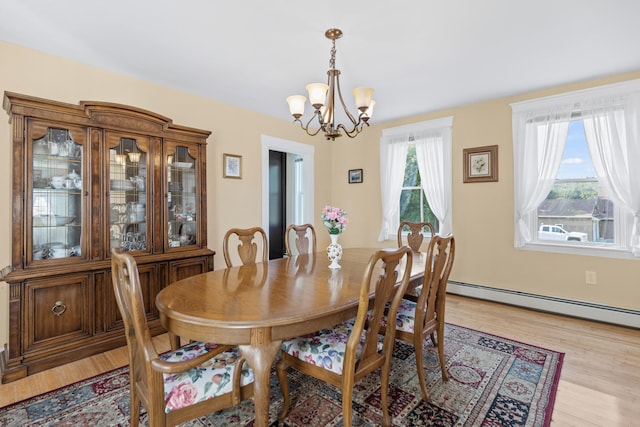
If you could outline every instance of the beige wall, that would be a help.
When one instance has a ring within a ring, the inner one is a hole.
[[[350,227],[341,237],[342,246],[393,246],[395,242],[377,242],[380,220],[379,161],[379,139],[384,128],[453,115],[453,227],[457,240],[457,253],[452,280],[538,294],[570,298],[640,311],[640,261],[518,251],[513,248],[513,185],[510,102],[639,77],[640,72],[518,96],[485,102],[417,116],[394,122],[374,125],[356,138],[327,143],[322,137],[309,138],[286,118],[279,120],[136,79],[112,73],[9,44],[0,41],[0,56],[4,65],[0,68],[0,92],[11,91],[76,104],[81,100],[109,101],[136,106],[170,117],[177,124],[213,131],[208,147],[207,164],[209,247],[220,253],[222,235],[231,226],[247,227],[261,224],[261,134],[315,145],[315,205],[318,212],[326,204],[333,204],[349,211]],[[0,268],[10,263],[10,165],[11,153],[8,120],[0,120],[0,170],[4,171],[0,180],[0,235],[7,236],[0,245]],[[462,184],[462,148],[499,144],[499,183]],[[243,180],[223,179],[221,169],[223,152],[243,155]],[[7,316],[8,294],[6,286],[0,286],[0,344],[7,341],[8,325]],[[347,170],[364,168],[364,183],[347,184]],[[586,269],[597,272],[598,284],[590,287],[584,284],[584,273]],[[317,221],[320,249],[329,242]],[[216,268],[223,267],[222,256],[216,256]]]
[[[225,265],[221,253],[222,238],[227,228],[261,226],[261,134],[315,146],[315,170],[316,174],[315,205],[320,206],[331,203],[331,170],[323,165],[331,165],[332,145],[325,143],[324,139],[308,137],[285,117],[279,120],[144,81],[98,69],[0,41],[0,56],[2,63],[0,70],[0,97],[6,91],[15,92],[75,104],[82,100],[108,101],[140,107],[171,118],[176,124],[212,131],[207,148],[208,246],[219,254],[215,259],[216,269]],[[10,264],[11,207],[10,186],[11,149],[8,116],[5,112],[0,113],[0,235],[5,236],[0,245],[0,268]],[[243,161],[243,179],[222,179],[222,153],[241,154]],[[0,282],[0,347],[8,340],[8,290],[6,284]],[[328,244],[329,238],[322,236],[324,245]]]
[[[453,115],[453,164],[452,169],[453,231],[456,238],[456,258],[451,280],[497,288],[572,299],[640,311],[640,260],[629,260],[526,251],[513,248],[513,159],[510,103],[620,81],[640,78],[640,71],[627,74],[521,95],[478,103],[373,126],[373,130],[365,132],[365,138],[347,142],[334,152],[333,171],[338,178],[333,181],[333,199],[335,204],[348,210],[351,223],[350,228],[340,239],[347,246],[375,245],[381,221],[379,186],[379,140],[383,129]],[[499,144],[499,181],[488,183],[462,183],[462,149]],[[351,168],[364,168],[364,184],[346,184],[346,170]],[[597,272],[597,285],[585,285],[585,270]],[[386,241],[379,245],[390,246],[396,242]]]

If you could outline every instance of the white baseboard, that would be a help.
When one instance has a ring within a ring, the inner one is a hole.
[[[447,287],[448,293],[471,297],[485,300],[499,302],[532,309],[609,323],[636,328],[640,328],[640,311],[623,309],[591,303],[554,297],[550,297],[471,284],[449,281]]]

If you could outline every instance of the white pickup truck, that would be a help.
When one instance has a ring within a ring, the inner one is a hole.
[[[578,232],[570,232],[564,229],[561,224],[551,225],[544,225],[544,224],[539,227],[538,234],[538,240],[550,240],[573,241],[579,241],[586,242],[588,237],[586,233]]]

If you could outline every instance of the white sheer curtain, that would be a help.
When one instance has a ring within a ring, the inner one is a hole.
[[[604,186],[616,209],[615,219],[616,241],[618,248],[629,250],[635,257],[640,257],[640,79],[511,104],[513,111],[515,218],[515,247],[521,247],[533,240],[537,206],[544,200],[552,186],[558,170],[569,121],[575,116],[583,121],[590,154],[598,180]],[[621,215],[626,210],[626,216]]]
[[[451,175],[445,173],[445,165],[451,165],[451,127],[424,131],[414,136],[418,168],[424,192],[432,211],[439,221],[439,234],[445,236],[452,232],[451,191]]]
[[[381,141],[380,150],[380,172],[382,211],[382,223],[378,239],[380,241],[388,240],[389,236],[396,233],[399,222],[399,204],[404,176],[408,144],[409,142],[409,135],[397,135],[387,137],[383,136]]]
[[[572,110],[572,105],[559,105],[544,112],[538,111],[518,111],[514,106],[513,121],[514,170],[514,193],[515,236],[514,241],[515,247],[523,247],[525,243],[532,240],[537,226],[537,208],[547,196],[555,181],[560,165]]]
[[[380,163],[381,173],[382,223],[378,239],[380,241],[395,238],[399,224],[400,199],[405,171],[408,145],[412,143],[416,144],[416,153],[419,171],[424,191],[429,204],[433,212],[439,220],[439,233],[444,236],[452,231],[451,172],[451,132],[453,117],[437,119],[383,130],[381,141]]]
[[[613,201],[615,206],[629,212],[633,217],[633,224],[629,235],[626,239],[634,257],[640,257],[640,94],[607,97],[594,100],[581,106],[587,143],[598,179],[609,189],[609,196]]]

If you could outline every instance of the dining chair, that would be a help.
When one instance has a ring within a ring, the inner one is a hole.
[[[294,255],[293,247],[297,250],[297,254],[304,254],[315,253],[317,249],[316,236],[315,230],[312,225],[307,223],[308,224],[298,225],[290,224],[285,231],[285,246],[287,254],[290,257]]]
[[[429,233],[430,236],[435,236],[435,229],[431,223],[427,222],[416,222],[404,221],[400,223],[397,232],[398,247],[401,247],[406,244],[408,246],[415,252],[419,252],[424,241],[425,233]],[[410,282],[408,294],[405,297],[415,302],[423,285]]]
[[[428,222],[412,222],[404,221],[400,223],[397,232],[398,247],[401,247],[406,244],[415,252],[419,252],[423,242],[426,229],[430,232],[430,236],[434,236],[436,234],[433,225]],[[407,228],[409,232],[406,236],[406,243],[404,242],[404,235]]]
[[[389,376],[395,339],[395,322],[387,322],[386,335],[380,335],[377,328],[367,321],[367,314],[369,310],[375,325],[379,325],[385,313],[385,308],[389,302],[388,316],[394,317],[409,282],[413,257],[412,251],[407,247],[397,249],[385,249],[377,251],[371,256],[360,286],[359,302],[356,317],[332,328],[284,341],[281,347],[281,357],[276,366],[276,370],[284,400],[284,406],[278,417],[279,421],[283,421],[289,411],[290,401],[287,379],[287,368],[292,368],[338,387],[342,393],[343,422],[345,427],[352,426],[352,395],[355,382],[381,367],[381,402],[384,426],[390,426],[390,418],[388,406],[388,394]]]
[[[268,241],[265,231],[260,227],[253,227],[248,229],[232,228],[227,231],[223,240],[223,253],[226,265],[229,268],[233,266],[232,259],[232,254],[229,247],[232,241],[238,241],[237,252],[242,264],[257,263],[259,253],[258,248],[258,244],[254,241],[257,236],[261,247],[261,262],[267,262],[268,258]]]
[[[119,248],[113,248],[112,253],[112,282],[117,303],[123,320],[129,355],[130,407],[130,426],[137,427],[139,423],[141,404],[147,409],[149,426],[172,426],[197,417],[233,406],[253,396],[253,371],[245,365],[237,347],[224,346],[194,342],[173,351],[159,355],[153,343],[146,319],[138,270],[136,261],[130,254],[121,252]]]
[[[423,366],[423,343],[429,335],[434,346],[437,346],[442,378],[444,382],[448,380],[444,357],[444,336],[445,314],[446,288],[455,257],[455,240],[452,234],[446,237],[435,235],[430,239],[425,260],[425,270],[422,287],[416,301],[403,297],[395,316],[396,322],[396,338],[414,345],[417,371],[423,398],[427,402],[429,396],[427,391]],[[385,320],[380,328],[384,331]]]

